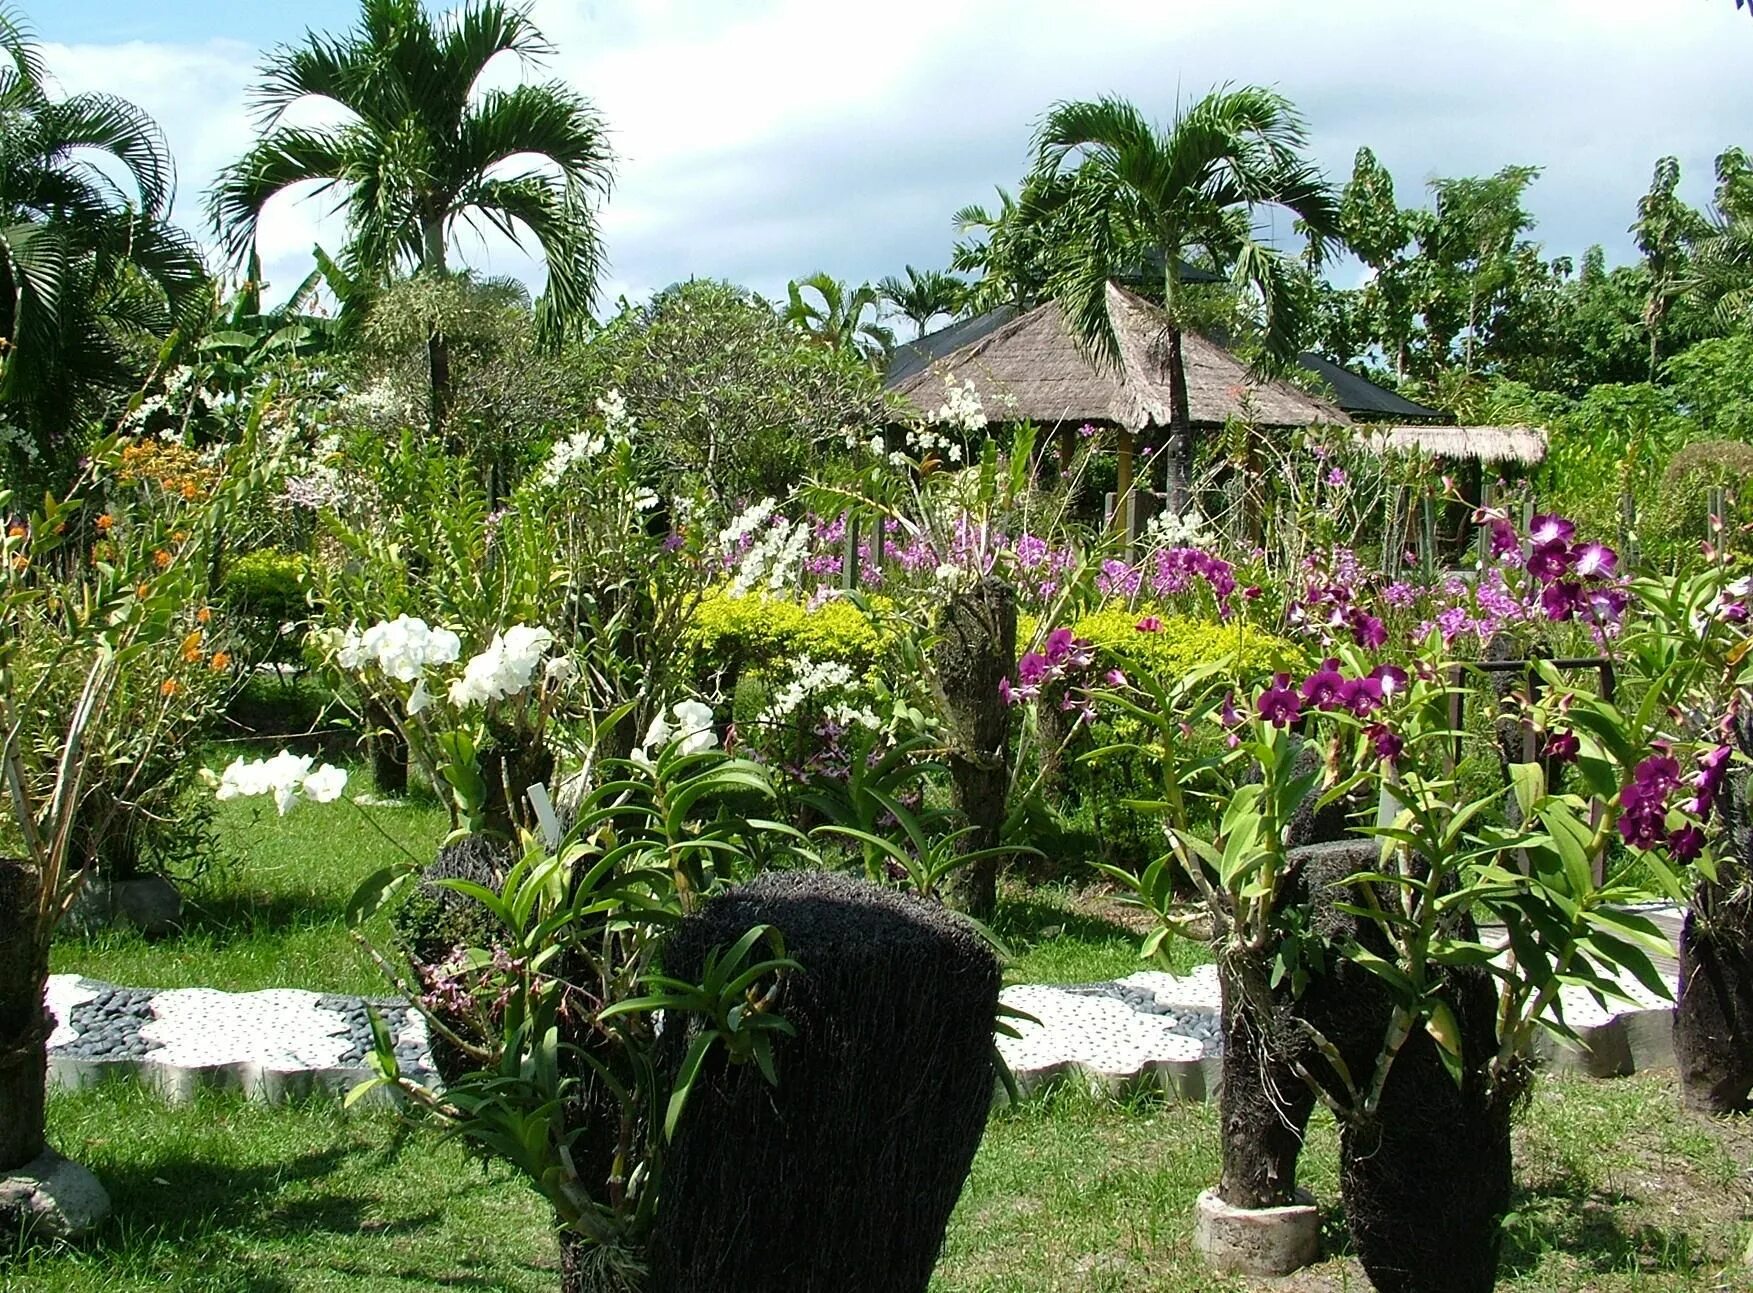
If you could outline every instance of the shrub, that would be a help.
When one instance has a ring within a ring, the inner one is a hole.
[[[1112,603],[1077,621],[1072,627],[1075,636],[1093,643],[1099,659],[1114,665],[1127,658],[1160,677],[1173,678],[1220,657],[1236,656],[1235,678],[1244,681],[1295,668],[1302,662],[1302,651],[1291,642],[1240,623],[1223,623],[1173,615],[1157,615],[1162,627],[1154,632],[1139,631],[1137,625],[1152,609]]]
[[[1711,440],[1692,443],[1674,455],[1662,477],[1660,487],[1643,531],[1648,555],[1663,565],[1695,566],[1700,556],[1700,543],[1708,538],[1715,544],[1734,543],[1742,527],[1753,519],[1753,446],[1734,441]],[[1714,487],[1724,487],[1729,495],[1723,535],[1713,537],[1708,530],[1709,492]]]
[[[302,635],[282,635],[282,625],[307,619],[311,613],[308,591],[311,575],[311,561],[301,554],[263,549],[240,555],[227,564],[221,582],[221,596],[236,618],[237,629],[252,660],[291,662],[298,660]]]
[[[886,649],[890,635],[852,601],[835,599],[813,609],[791,600],[755,595],[736,597],[720,592],[707,596],[698,607],[688,637],[697,669],[702,673],[721,672],[733,682],[743,671],[807,656],[816,661],[838,661],[867,669]]]

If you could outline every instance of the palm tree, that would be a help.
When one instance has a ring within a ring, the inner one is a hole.
[[[115,395],[137,385],[167,333],[205,308],[207,277],[196,244],[165,220],[174,192],[174,169],[161,131],[141,109],[112,95],[93,93],[51,99],[34,36],[13,11],[0,7],[0,49],[12,66],[0,71],[0,418],[23,430],[25,451],[47,470],[55,453],[70,448],[68,432],[100,414]]]
[[[821,270],[805,278],[788,284],[788,302],[784,317],[825,348],[845,352],[875,364],[895,345],[892,331],[879,323],[880,299],[877,290],[866,282],[854,289]],[[815,292],[817,301],[805,299],[804,290]]]
[[[1718,156],[1715,163],[1717,187],[1706,225],[1696,233],[1693,287],[1709,305],[1720,328],[1738,330],[1753,321],[1753,162],[1742,148],[1731,147]]]
[[[1234,283],[1254,296],[1261,320],[1258,370],[1279,371],[1292,364],[1313,314],[1314,296],[1296,259],[1265,246],[1253,237],[1253,216],[1261,206],[1284,206],[1300,220],[1318,260],[1335,240],[1339,226],[1337,198],[1314,164],[1302,155],[1308,139],[1302,119],[1285,98],[1264,88],[1213,91],[1180,114],[1167,130],[1152,127],[1130,103],[1113,98],[1057,104],[1036,132],[1036,180],[1068,180],[1053,195],[1059,244],[1051,286],[1081,344],[1103,365],[1118,365],[1118,345],[1107,305],[1107,282],[1144,252],[1160,257],[1163,268],[1162,296],[1168,319],[1166,355],[1172,401],[1168,482],[1171,506],[1182,512],[1189,502],[1193,450],[1182,343],[1186,314],[1180,268],[1187,253],[1202,251],[1217,265],[1229,267]]]
[[[908,264],[905,268],[906,279],[891,275],[880,280],[877,286],[881,298],[893,307],[896,313],[913,324],[916,337],[924,334],[932,320],[941,315],[954,315],[961,306],[965,284],[953,274],[939,270],[918,271]]]
[[[502,53],[532,65],[554,51],[523,11],[494,0],[473,0],[442,24],[431,19],[420,0],[363,0],[358,28],[338,38],[310,33],[302,45],[279,48],[266,59],[255,95],[263,134],[244,156],[222,172],[210,197],[210,214],[230,254],[241,263],[255,242],[262,210],[269,200],[289,187],[312,180],[341,191],[335,207],[347,214],[350,238],[340,260],[349,277],[364,285],[382,286],[405,268],[435,276],[449,272],[447,247],[457,222],[498,229],[521,247],[533,235],[547,265],[547,290],[537,309],[541,337],[554,344],[587,320],[603,261],[594,208],[612,184],[612,157],[602,118],[589,101],[559,80],[476,93],[484,69]],[[441,333],[429,340],[432,425],[442,427],[449,402],[448,352]],[[323,100],[347,114],[341,125],[314,128],[287,125],[283,116],[294,101]]]

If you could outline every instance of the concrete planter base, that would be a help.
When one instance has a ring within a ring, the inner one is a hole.
[[[110,1197],[91,1171],[49,1149],[43,1154],[22,1168],[0,1177],[0,1234],[21,1235],[27,1240],[52,1241],[79,1238],[96,1228],[111,1214]]]
[[[1196,1205],[1195,1246],[1213,1271],[1253,1276],[1285,1276],[1319,1259],[1320,1216],[1311,1195],[1299,1190],[1293,1205],[1262,1209],[1240,1209],[1223,1202],[1214,1188],[1201,1192]]]

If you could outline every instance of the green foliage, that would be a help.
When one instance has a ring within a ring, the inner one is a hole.
[[[816,345],[757,295],[723,282],[692,280],[663,290],[642,306],[627,305],[570,358],[601,389],[619,389],[639,430],[640,455],[664,493],[707,494],[727,511],[762,497],[785,497],[795,484],[844,452],[848,430],[863,439],[886,419],[880,383],[868,363],[843,347]]]
[[[251,662],[272,660],[290,662],[299,658],[303,634],[283,634],[285,625],[298,625],[312,617],[309,591],[312,584],[311,561],[304,554],[261,549],[240,555],[227,563],[220,584],[219,595],[234,617],[233,621]]]
[[[661,1194],[666,1150],[707,1052],[722,1047],[732,1063],[754,1063],[769,1081],[780,1081],[784,1053],[772,1044],[792,1030],[775,1009],[784,977],[795,968],[774,933],[763,926],[710,957],[700,983],[681,982],[660,972],[666,932],[714,893],[794,853],[801,837],[788,827],[743,815],[770,806],[773,791],[761,767],[714,750],[687,754],[674,743],[648,767],[616,762],[580,805],[577,824],[552,853],[533,841],[494,884],[458,876],[435,883],[486,912],[492,942],[468,947],[416,1003],[463,1061],[441,1097],[404,1078],[390,1037],[379,1025],[371,1063],[378,1076],[351,1094],[354,1101],[375,1086],[392,1085],[451,1130],[508,1162],[554,1205],[558,1223],[630,1287],[638,1287]],[[367,920],[410,883],[415,871],[405,864],[378,873],[362,884],[349,908],[356,923]],[[469,1037],[448,1028],[459,997],[474,1003]],[[666,1049],[685,1035],[688,1045],[678,1067],[665,1060]],[[607,1126],[581,1126],[579,1117],[610,1120]]]
[[[1753,445],[1736,441],[1705,440],[1691,443],[1674,455],[1661,479],[1659,491],[1642,528],[1647,553],[1664,568],[1696,569],[1702,561],[1701,545],[1708,542],[1716,549],[1746,551],[1746,527],[1753,522]],[[1710,490],[1719,487],[1725,490],[1726,514],[1718,518],[1724,526],[1719,534],[1711,528]]]
[[[803,279],[788,284],[785,319],[803,332],[815,345],[876,364],[884,360],[894,344],[893,332],[879,322],[882,297],[868,282],[853,288],[821,270]],[[813,301],[803,295],[806,290],[815,294]]]
[[[833,599],[813,609],[793,600],[754,594],[735,598],[720,590],[701,600],[688,630],[688,642],[700,671],[741,675],[746,670],[782,664],[805,656],[818,661],[836,661],[866,669],[884,654],[890,640],[880,618],[880,598],[871,616],[848,599]]]

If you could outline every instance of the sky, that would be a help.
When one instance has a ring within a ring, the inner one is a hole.
[[[1753,148],[1753,20],[1727,0],[1471,0],[1461,5],[1378,0],[894,0],[877,7],[807,0],[533,0],[532,13],[559,53],[531,75],[561,77],[591,98],[607,118],[618,159],[616,188],[600,216],[610,262],[600,301],[639,297],[690,276],[727,278],[779,299],[787,281],[821,269],[852,282],[948,263],[952,212],[1015,184],[1028,165],[1031,128],[1055,100],[1120,94],[1157,121],[1222,82],[1273,85],[1307,116],[1313,153],[1336,184],[1348,177],[1357,147],[1368,144],[1394,174],[1402,205],[1420,201],[1431,177],[1488,173],[1513,162],[1544,167],[1528,199],[1548,254],[1574,254],[1599,241],[1613,263],[1636,256],[1627,228],[1658,156],[1678,156],[1688,199],[1708,201],[1713,157],[1731,143]],[[63,91],[107,90],[137,102],[161,123],[179,164],[178,220],[205,239],[203,196],[215,174],[254,138],[244,97],[263,49],[315,29],[348,28],[357,10],[349,0],[14,0],[42,39],[50,71]],[[324,203],[292,192],[269,205],[260,240],[269,280],[289,291],[310,268],[312,245],[338,250],[346,233]],[[540,263],[505,241],[462,233],[455,242],[462,261],[487,274],[515,274],[540,289]],[[488,73],[502,82],[520,74],[510,60]]]

